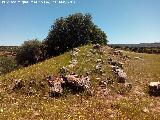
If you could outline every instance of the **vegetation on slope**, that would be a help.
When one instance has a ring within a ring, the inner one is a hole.
[[[16,53],[18,49],[18,47],[16,46],[0,46],[0,75],[8,73],[16,69],[18,66],[15,59]]]
[[[37,83],[43,80],[44,76],[49,75],[58,75],[61,67],[69,65],[71,59],[70,52],[67,52],[59,56],[52,58],[40,63],[24,68],[14,71],[4,76],[0,76],[0,120],[7,119],[44,119],[95,119],[99,120],[104,119],[158,119],[160,111],[159,108],[160,106],[159,97],[148,96],[146,86],[150,81],[159,81],[160,74],[160,69],[158,69],[160,65],[160,55],[153,55],[138,53],[126,52],[122,52],[126,55],[131,59],[125,60],[119,56],[111,56],[116,60],[120,61],[124,63],[124,69],[127,74],[129,79],[133,84],[133,88],[130,93],[124,92],[123,94],[119,94],[121,87],[116,81],[116,79],[108,63],[108,56],[110,56],[111,48],[104,46],[103,49],[104,50],[103,54],[95,53],[88,53],[93,47],[92,45],[88,45],[79,48],[78,63],[75,67],[69,69],[78,74],[86,74],[86,72],[91,71],[90,75],[95,92],[93,96],[88,96],[84,94],[68,94],[58,98],[51,98],[47,96],[48,92],[48,89],[45,89],[45,93],[40,92],[40,89],[36,89],[38,90],[35,95],[26,95],[26,88],[25,88],[18,92],[11,92],[10,87],[14,79],[20,79],[24,81],[26,86],[33,77]],[[108,77],[110,78],[115,82],[110,86],[108,86],[111,91],[107,96],[102,95],[98,94],[99,81]],[[95,72],[95,67],[97,59],[101,59],[104,61],[102,66],[103,74]],[[134,59],[138,56],[143,59]]]

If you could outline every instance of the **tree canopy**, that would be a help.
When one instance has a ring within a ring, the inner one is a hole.
[[[46,46],[47,55],[49,56],[58,55],[66,51],[78,46],[83,45],[90,43],[97,44],[95,43],[103,44],[107,44],[107,37],[105,33],[92,22],[92,18],[90,14],[86,14],[84,15],[81,13],[78,13],[70,15],[67,17],[62,17],[56,20],[54,24],[52,25],[47,37],[44,41],[44,43]]]

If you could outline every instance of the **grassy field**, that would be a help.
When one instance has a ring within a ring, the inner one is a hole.
[[[69,69],[73,72],[84,75],[89,71],[91,71],[90,75],[94,91],[94,96],[88,96],[84,93],[74,94],[65,94],[64,96],[57,98],[52,98],[48,96],[49,88],[45,87],[43,90],[35,88],[35,95],[26,95],[28,88],[29,81],[33,79],[38,83],[43,82],[44,77],[48,75],[58,75],[61,68],[70,64],[71,59],[70,52],[67,52],[59,56],[31,66],[17,70],[5,75],[0,76],[0,120],[18,120],[16,119],[23,120],[73,120],[95,120],[118,119],[134,119],[140,120],[145,119],[156,120],[160,119],[160,104],[159,97],[149,96],[147,92],[147,84],[152,81],[160,81],[160,55],[148,54],[137,53],[131,52],[123,52],[123,54],[129,56],[129,59],[125,60],[119,56],[113,56],[110,54],[111,50],[109,47],[104,46],[103,49],[104,50],[103,54],[99,53],[88,52],[94,47],[90,45],[79,47],[80,50],[78,54],[78,64],[74,67]],[[116,77],[115,77],[107,60],[109,56],[116,60],[120,61],[124,63],[124,70],[128,76],[128,81],[132,83],[133,87],[130,92],[124,92],[123,94],[119,94],[119,91],[121,91],[121,87],[116,81]],[[108,95],[106,96],[99,94],[98,89],[99,85],[99,81],[108,78],[108,77],[115,82],[110,86],[108,86],[110,91]],[[17,92],[12,92],[10,88],[11,88],[14,79],[20,79],[24,82],[25,86],[23,89]],[[103,74],[94,72],[97,59],[102,59],[103,63],[102,68],[103,70]],[[141,59],[135,59],[135,57],[141,57]]]

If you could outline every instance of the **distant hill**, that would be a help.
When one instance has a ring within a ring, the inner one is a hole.
[[[0,46],[0,52],[4,51],[11,52],[15,52],[13,53],[17,52],[17,51],[19,47],[20,46]]]
[[[158,43],[147,43],[133,44],[109,44],[109,46],[113,46],[126,47],[160,47],[160,42],[156,42]]]

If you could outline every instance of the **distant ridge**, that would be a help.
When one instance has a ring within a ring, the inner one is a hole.
[[[133,44],[107,44],[110,46],[114,46],[127,47],[160,47],[160,42],[156,42],[154,43],[147,43]]]

